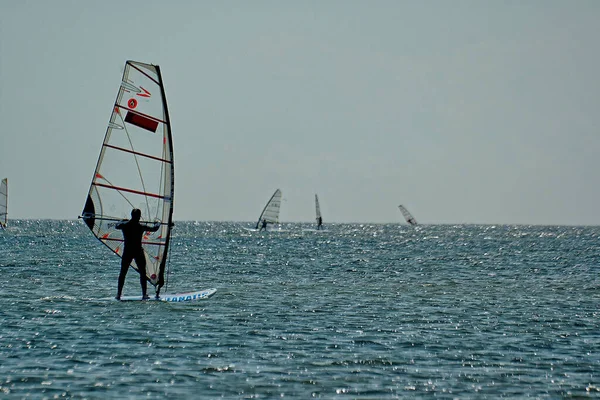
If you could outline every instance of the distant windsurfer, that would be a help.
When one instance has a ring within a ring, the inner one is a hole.
[[[322,218],[320,215],[317,219],[317,230],[322,229]]]
[[[140,209],[133,209],[131,213],[131,219],[116,224],[115,228],[123,231],[124,243],[124,248],[122,257],[121,266],[118,282],[118,289],[116,299],[120,300],[127,272],[132,261],[135,260],[140,276],[140,282],[142,289],[142,299],[145,300],[149,299],[147,292],[146,263],[146,258],[142,246],[142,239],[145,232],[156,232],[161,226],[160,221],[151,226],[140,223],[141,213]]]
[[[259,230],[260,231],[265,230],[266,232],[267,228],[267,221],[268,220],[264,219],[262,220],[262,224]]]

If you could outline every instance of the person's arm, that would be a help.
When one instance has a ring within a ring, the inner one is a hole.
[[[161,222],[160,221],[156,221],[153,225],[145,225],[143,226],[145,231],[148,232],[155,232],[159,230],[161,226]]]

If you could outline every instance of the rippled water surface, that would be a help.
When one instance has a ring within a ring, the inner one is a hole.
[[[600,393],[600,227],[473,226],[331,225],[323,232],[308,231],[309,225],[288,224],[279,232],[258,233],[244,230],[244,224],[178,222],[170,255],[169,293],[212,287],[219,289],[211,299],[181,304],[150,302],[121,302],[101,300],[115,295],[120,261],[78,221],[12,221],[9,230],[0,232],[0,397],[13,398],[307,398],[364,398],[375,399],[420,397],[461,398],[525,398],[598,397]],[[138,275],[130,270],[125,287],[126,296],[140,293]]]

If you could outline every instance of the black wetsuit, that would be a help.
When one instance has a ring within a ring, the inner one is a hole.
[[[142,239],[145,232],[155,232],[160,228],[160,224],[149,226],[141,224],[138,221],[131,220],[116,224],[115,228],[123,231],[124,241],[124,248],[122,256],[121,268],[119,276],[117,298],[120,298],[128,269],[132,261],[135,260],[140,276],[140,281],[143,297],[147,296],[146,260],[142,245]]]
[[[259,231],[264,230],[266,231],[267,229],[267,222],[268,221],[264,220],[262,221],[262,225]]]
[[[318,223],[317,230],[321,229],[322,225],[322,219],[320,216],[317,221]]]

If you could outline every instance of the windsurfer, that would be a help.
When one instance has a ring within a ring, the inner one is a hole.
[[[263,219],[262,222],[262,224],[259,230],[260,231],[265,230],[266,232],[267,228],[267,223],[266,219]]]
[[[146,258],[142,246],[142,239],[145,232],[156,232],[160,227],[160,221],[151,226],[140,223],[141,213],[140,209],[133,209],[131,213],[131,219],[116,224],[115,228],[123,231],[124,243],[124,248],[121,263],[121,267],[118,282],[118,289],[116,299],[120,300],[126,276],[129,266],[134,259],[140,275],[140,282],[142,289],[142,299],[146,300],[149,299],[147,292],[146,263]]]
[[[317,220],[318,226],[317,225],[317,230],[321,229],[322,227],[322,218],[320,215]]]

